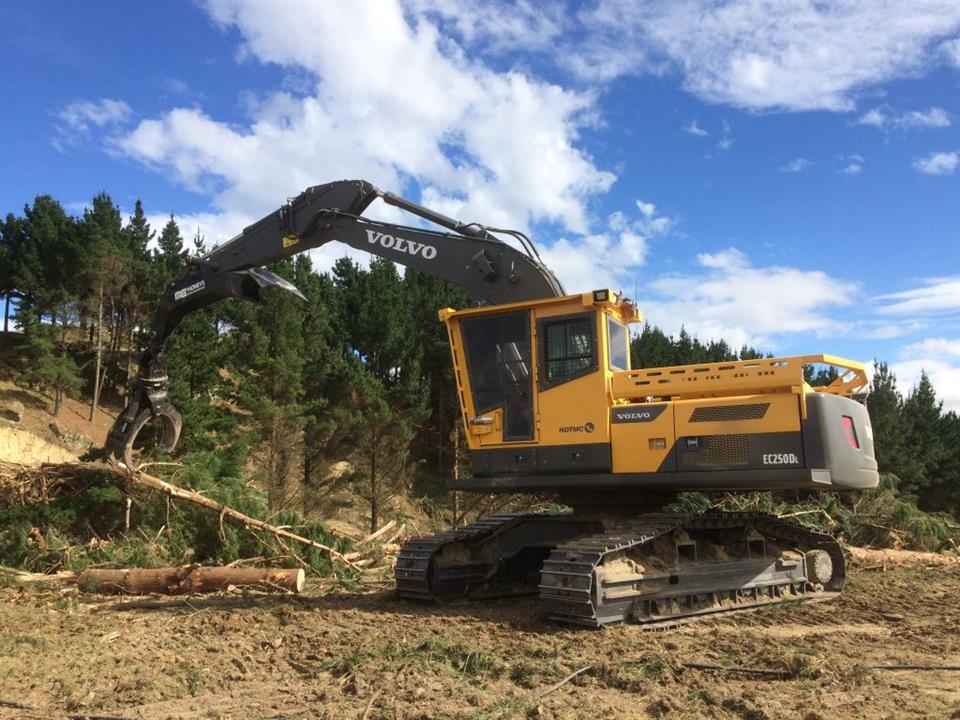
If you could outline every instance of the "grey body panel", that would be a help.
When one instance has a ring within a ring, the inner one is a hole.
[[[878,467],[874,455],[872,430],[867,408],[852,399],[823,393],[814,393],[807,396],[807,420],[804,424],[803,435],[808,467],[829,468],[834,478],[834,483],[842,488],[857,489],[877,487],[879,480]],[[851,418],[859,448],[850,447],[843,422],[843,416]]]
[[[471,452],[472,471],[475,478],[517,475],[544,475],[596,473],[611,473],[612,467],[610,443],[591,443],[574,445],[502,448]]]

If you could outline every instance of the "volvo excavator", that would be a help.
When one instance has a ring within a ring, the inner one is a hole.
[[[109,433],[107,449],[133,467],[136,437],[148,422],[162,423],[162,448],[172,452],[181,431],[181,418],[168,399],[163,349],[185,315],[229,297],[258,301],[266,288],[300,291],[262,266],[335,240],[462,286],[477,304],[463,309],[437,309],[446,329],[473,472],[449,485],[451,489],[484,493],[551,493],[570,511],[497,515],[439,534],[410,539],[400,550],[395,568],[396,590],[401,597],[426,601],[474,600],[537,593],[552,620],[590,628],[626,621],[654,626],[789,601],[817,601],[835,597],[845,582],[845,557],[836,539],[767,514],[719,512],[688,514],[663,510],[679,491],[856,490],[878,485],[870,421],[862,401],[868,382],[862,364],[830,355],[793,356],[643,369],[631,369],[628,326],[643,319],[635,304],[610,288],[569,295],[522,232],[457,221],[363,181],[342,181],[311,187],[189,266],[161,297],[150,341],[141,358],[132,399]],[[362,216],[376,198],[418,217],[417,225],[401,226]],[[833,365],[837,379],[819,388],[804,382],[804,365]]]

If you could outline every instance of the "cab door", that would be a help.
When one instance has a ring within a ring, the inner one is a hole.
[[[502,414],[502,442],[528,442],[536,440],[531,353],[530,310],[521,310],[461,319],[460,325],[474,412],[479,416],[499,409]]]

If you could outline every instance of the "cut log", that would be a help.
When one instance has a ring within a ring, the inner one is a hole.
[[[396,526],[396,520],[391,520],[374,532],[368,535],[359,542],[360,546],[366,544],[380,537],[391,530],[392,528]]]
[[[130,594],[134,595],[161,594],[171,595],[218,592],[232,587],[251,587],[259,590],[301,592],[304,586],[305,576],[303,569],[246,568],[228,567],[201,567],[194,564],[179,567],[148,569],[94,569],[83,572],[79,579],[79,587],[86,592],[109,594]]]

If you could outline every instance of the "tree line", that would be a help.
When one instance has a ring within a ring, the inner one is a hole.
[[[187,317],[168,346],[167,359],[171,398],[184,416],[185,433],[178,450],[198,468],[215,467],[218,475],[255,472],[267,490],[270,508],[308,513],[320,502],[345,488],[365,501],[372,529],[377,526],[390,499],[403,492],[427,504],[445,503],[443,480],[464,469],[458,405],[445,331],[435,312],[441,307],[465,307],[469,300],[459,288],[409,269],[401,274],[391,262],[374,257],[367,267],[343,258],[328,272],[318,272],[305,254],[270,267],[304,292],[306,303],[287,293],[269,293],[261,304],[222,302]],[[25,382],[50,394],[55,415],[67,394],[88,397],[93,420],[102,401],[121,406],[129,393],[158,297],[205,245],[198,230],[187,242],[172,215],[158,233],[147,222],[140,200],[126,219],[107,193],[99,193],[79,218],[71,215],[50,195],[39,196],[18,215],[11,212],[0,225],[0,290],[5,302],[5,332],[12,303],[14,321],[22,332]],[[960,510],[960,421],[954,412],[944,413],[927,376],[904,397],[885,363],[876,365],[869,401],[881,471],[896,474],[903,488],[932,509]],[[747,346],[735,349],[723,340],[702,341],[682,330],[676,338],[648,325],[630,342],[634,368],[761,357],[762,352]],[[830,375],[809,378],[829,381]]]

